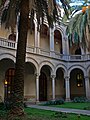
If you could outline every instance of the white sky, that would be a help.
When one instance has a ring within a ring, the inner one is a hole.
[[[70,5],[73,6],[76,5],[74,6],[78,5],[82,5],[84,3],[83,0],[72,0],[72,4],[71,2]],[[57,0],[58,3],[60,3],[60,0]],[[88,0],[89,1],[90,3],[90,0]]]

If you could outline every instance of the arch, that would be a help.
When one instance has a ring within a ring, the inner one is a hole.
[[[75,65],[71,66],[68,70],[68,75],[69,77],[72,70],[77,68],[83,71],[84,77],[86,74],[86,70],[83,66],[76,64],[78,65]]]
[[[44,22],[43,25],[47,26],[49,29],[49,27],[48,23]],[[42,24],[41,23],[41,25],[42,25]]]
[[[61,30],[56,30],[58,29],[54,30],[54,34],[55,32],[54,37],[57,37],[55,38],[59,39],[61,38],[62,40],[62,35],[60,31]]]
[[[36,69],[35,73],[39,73],[39,66],[36,60],[32,58],[28,57],[26,57],[26,61],[24,62],[29,62],[33,64],[34,65]]]
[[[54,31],[57,30],[61,33],[62,37],[62,39],[65,35],[64,29],[60,27],[56,26],[54,29]]]
[[[54,68],[55,68],[53,64],[51,62],[47,61],[44,61],[40,63],[39,70],[39,74],[41,69],[44,65],[48,65],[49,66],[51,71],[51,75],[55,75],[54,72]]]
[[[4,87],[4,97],[5,101],[9,101],[10,100],[10,96],[12,91],[12,86],[15,74],[15,68],[11,68],[7,69],[7,70],[5,74]]]
[[[5,59],[7,58],[12,60],[13,62],[14,60],[14,64],[16,60],[15,56],[9,53],[3,53],[5,54],[0,54],[0,60]]]
[[[64,74],[65,77],[67,74],[67,69],[65,65],[60,64],[58,65],[57,65],[55,69],[55,73],[56,75],[56,71],[59,69],[57,68],[61,68]]]
[[[39,101],[47,101],[47,77],[45,73],[43,72],[42,71],[39,77]]]
[[[77,97],[78,95],[78,97],[82,96],[86,96],[85,93],[85,84],[84,73],[82,69],[81,70],[79,66],[78,68],[74,68],[70,73],[70,98],[73,99],[75,98],[73,97]]]
[[[48,28],[47,24],[42,24],[40,27],[40,34],[42,37],[47,36],[49,37],[50,36],[49,33],[49,26]]]
[[[61,30],[56,30],[58,29],[54,30],[54,48],[55,52],[58,52],[62,54],[63,53],[62,50],[63,52],[62,48],[63,50],[62,41],[62,35],[60,31]]]
[[[11,33],[8,37],[9,40],[16,41],[16,34],[15,33]]]
[[[43,49],[47,49],[47,51],[50,51],[50,37],[49,28],[46,24],[42,24],[40,27],[40,48]]]
[[[79,46],[75,51],[75,55],[81,55],[81,48]]]

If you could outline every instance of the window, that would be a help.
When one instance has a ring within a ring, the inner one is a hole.
[[[9,40],[16,41],[16,34],[10,34],[8,37]]]
[[[47,26],[43,24],[42,26],[41,24],[41,36],[44,37],[49,37],[49,31]]]
[[[81,73],[78,73],[76,77],[77,81],[77,87],[83,87],[83,78]]]
[[[4,84],[5,94],[5,99],[6,101],[10,99],[10,95],[12,90],[12,85],[14,77],[15,69],[13,68],[11,68],[7,70],[5,76]]]

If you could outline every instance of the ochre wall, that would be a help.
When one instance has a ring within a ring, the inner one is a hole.
[[[8,37],[10,34],[10,29],[6,29],[3,27],[1,28],[0,26],[0,37],[3,38],[8,39]]]

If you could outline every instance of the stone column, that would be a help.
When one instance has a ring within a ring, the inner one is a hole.
[[[70,84],[69,77],[67,75],[65,78],[65,83],[66,95],[66,101],[70,101]]]
[[[16,32],[16,41],[15,48],[17,49],[18,36],[18,30],[19,22],[19,18],[20,14],[18,14],[17,19]]]
[[[36,102],[39,102],[39,74],[36,74]]]
[[[39,53],[40,45],[40,33],[37,29],[37,24],[36,13],[35,16],[35,52],[38,53]],[[40,27],[40,26],[39,25],[39,27]]]
[[[55,77],[57,76],[53,75],[52,76],[52,99],[55,100]]]
[[[53,56],[54,54],[54,31],[51,27],[50,29],[50,55]]]
[[[89,100],[90,98],[90,90],[89,81],[89,77],[87,75],[85,78],[85,86],[86,96]]]

